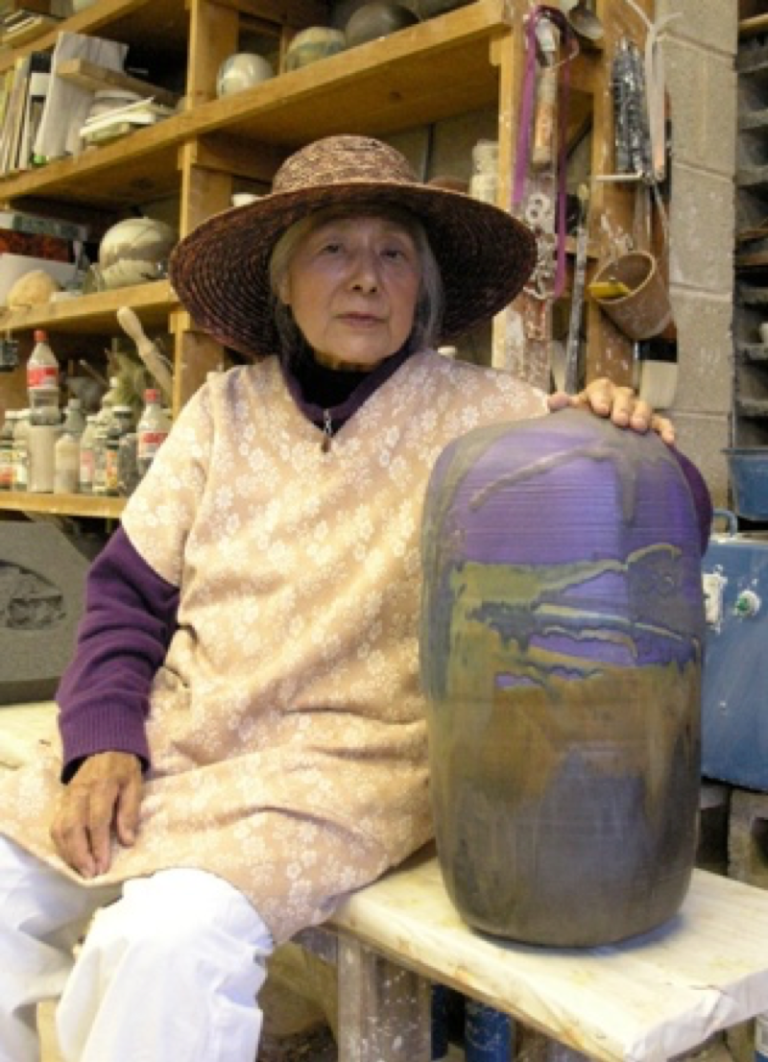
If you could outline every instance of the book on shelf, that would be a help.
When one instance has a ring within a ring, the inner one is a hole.
[[[40,235],[56,237],[69,241],[82,242],[88,242],[92,236],[88,226],[77,222],[66,219],[11,209],[0,210],[0,229],[32,235]]]
[[[36,51],[29,54],[15,64],[13,83],[7,99],[6,110],[0,135],[0,173],[4,175],[31,167],[32,147],[41,116],[50,80],[50,69],[51,61],[49,53]]]
[[[51,55],[47,52],[31,52],[30,63],[23,120],[16,160],[16,168],[22,170],[32,168],[33,149],[51,79]]]
[[[18,47],[44,33],[61,22],[60,17],[23,9],[19,10],[3,18],[0,24],[0,43],[12,47]]]
[[[0,175],[6,175],[14,170],[24,114],[28,76],[31,62],[30,55],[17,57],[14,67],[13,81],[8,100],[5,118],[0,136]]]

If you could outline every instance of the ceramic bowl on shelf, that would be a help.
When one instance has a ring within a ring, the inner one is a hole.
[[[320,59],[336,54],[346,48],[346,38],[343,31],[327,27],[308,27],[299,33],[291,41],[286,53],[286,70],[291,71],[298,69]]]
[[[353,13],[347,23],[345,30],[348,47],[353,47],[391,34],[420,22],[418,16],[407,7],[389,0],[369,0]]]
[[[220,66],[217,77],[216,89],[218,97],[228,96],[252,87],[274,76],[274,71],[270,62],[260,54],[243,52],[230,55]]]
[[[86,119],[98,118],[114,110],[121,109],[134,103],[138,103],[145,97],[138,93],[132,91],[115,88],[96,90],[93,96],[93,100]]]
[[[104,235],[99,246],[98,267],[101,284],[107,289],[128,286],[162,278],[166,274],[168,258],[178,239],[175,230],[163,222],[145,217],[126,219],[111,227]]]

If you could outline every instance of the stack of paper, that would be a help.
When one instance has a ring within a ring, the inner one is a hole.
[[[120,43],[64,31],[60,33],[53,53],[51,82],[33,149],[33,154],[37,161],[44,162],[70,154],[77,154],[81,149],[80,132],[92,103],[94,93],[58,76],[57,71],[59,64],[74,58],[83,58],[109,69],[122,71],[128,47]]]
[[[91,145],[105,142],[127,134],[142,126],[151,125],[173,114],[173,109],[155,102],[151,97],[109,111],[96,117],[87,119],[81,130],[81,138],[87,144]]]

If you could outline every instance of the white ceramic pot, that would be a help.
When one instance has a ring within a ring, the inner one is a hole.
[[[274,71],[269,61],[262,56],[254,53],[235,53],[227,58],[221,65],[218,72],[216,89],[218,97],[222,97],[242,91],[273,77]]]
[[[113,288],[148,282],[163,276],[171,250],[177,241],[177,234],[172,228],[163,222],[144,217],[127,219],[116,224],[105,233],[99,246],[98,265],[102,287]]]

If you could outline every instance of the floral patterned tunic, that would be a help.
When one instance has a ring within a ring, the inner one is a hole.
[[[420,523],[425,488],[436,458],[450,439],[480,424],[545,414],[545,395],[509,376],[424,352],[411,357],[370,397],[324,449],[322,433],[302,415],[287,390],[276,358],[211,378],[184,410],[152,469],[124,510],[123,525],[135,549],[161,577],[180,588],[178,628],[153,683],[147,730],[152,753],[136,846],[115,849],[113,867],[97,882],[120,881],[173,866],[201,867],[228,880],[250,899],[279,942],[328,916],[342,895],[371,881],[432,837],[426,754],[426,726],[418,676],[418,616],[421,590]],[[0,787],[3,833],[72,876],[53,852],[47,831],[59,783],[60,759],[54,751],[39,763],[9,776]]]

